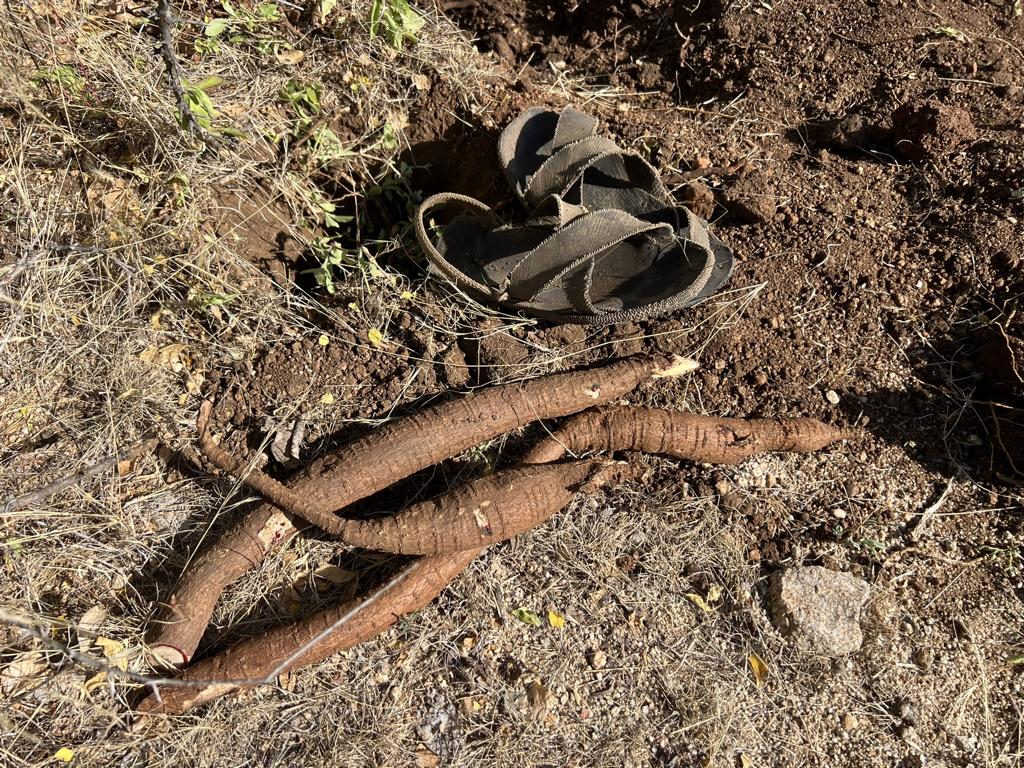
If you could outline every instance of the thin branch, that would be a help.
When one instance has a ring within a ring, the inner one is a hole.
[[[928,524],[945,503],[953,488],[956,476],[950,478],[944,490],[936,501],[923,511],[917,523],[910,533],[911,540],[916,542],[920,540],[923,535]]]
[[[195,115],[189,106],[184,85],[184,76],[174,48],[174,38],[175,20],[172,14],[169,0],[157,0],[156,7],[156,20],[160,33],[160,53],[166,67],[170,86],[175,97],[179,113],[184,124],[193,132],[205,140],[210,138],[199,124]]]
[[[160,442],[155,438],[150,438],[124,451],[107,457],[87,467],[76,473],[60,479],[40,489],[10,498],[3,507],[3,513],[7,514],[21,510],[44,502],[52,496],[62,491],[77,485],[89,478],[115,467],[121,462],[132,460],[154,449]]]

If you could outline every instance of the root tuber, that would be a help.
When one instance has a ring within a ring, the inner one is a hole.
[[[319,512],[316,522],[329,532],[343,533],[346,521],[331,513],[370,495],[414,473],[487,440],[538,420],[562,417],[623,396],[647,378],[683,375],[694,368],[681,358],[631,357],[599,368],[557,374],[474,392],[383,426],[320,459],[290,479],[284,495],[274,493],[275,480],[261,486],[286,507],[288,499],[300,498],[302,510]],[[187,569],[158,615],[149,639],[153,655],[164,664],[179,665],[188,662],[201,639],[219,595],[242,574],[261,561],[272,548],[298,532],[294,523],[275,506],[263,503],[246,514]],[[227,472],[239,472],[240,464],[218,448],[207,456]],[[202,446],[214,445],[203,437]]]
[[[348,543],[381,551],[408,554],[441,554],[481,547],[504,540],[535,527],[566,506],[583,485],[592,488],[609,483],[618,476],[615,467],[602,466],[604,462],[584,460],[574,462],[545,465],[520,466],[480,479],[428,501],[416,504],[392,516],[370,521],[348,521],[342,537]]]
[[[419,558],[365,597],[322,611],[295,623],[274,629],[244,641],[189,668],[181,677],[182,682],[194,681],[194,685],[166,686],[160,690],[160,696],[152,695],[139,704],[140,711],[146,713],[181,713],[242,687],[267,683],[268,679],[289,670],[315,663],[338,651],[348,649],[379,634],[404,615],[418,610],[430,602],[480,553],[477,549],[449,555]]]
[[[523,460],[525,464],[544,464],[559,460],[567,454],[577,456],[593,451],[640,451],[660,454],[702,463],[733,464],[759,453],[774,451],[814,451],[840,440],[855,437],[857,431],[831,426],[812,418],[770,419],[754,419],[724,418],[638,407],[621,406],[589,411],[572,418],[552,435],[534,447]]]

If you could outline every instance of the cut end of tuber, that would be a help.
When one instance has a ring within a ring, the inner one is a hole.
[[[156,644],[149,648],[150,663],[153,668],[160,669],[175,669],[185,666],[189,660],[189,656],[180,649],[171,645],[165,644]]]
[[[695,359],[673,355],[667,367],[659,369],[655,369],[651,376],[656,379],[678,377],[693,372],[699,368],[699,364]]]

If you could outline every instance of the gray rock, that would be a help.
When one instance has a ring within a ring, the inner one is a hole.
[[[782,570],[772,576],[768,596],[768,606],[771,619],[777,628],[802,650],[833,656],[838,656],[858,651],[863,641],[860,620],[861,610],[869,594],[869,586],[866,582],[847,573],[831,571],[819,566],[807,566]]]

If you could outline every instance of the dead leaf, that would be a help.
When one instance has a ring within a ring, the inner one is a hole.
[[[530,706],[535,714],[540,714],[547,710],[554,700],[552,693],[540,681],[535,681],[527,687],[527,699]]]
[[[290,692],[294,692],[297,681],[297,675],[290,671],[285,671],[278,676],[278,685],[284,690]]]
[[[124,644],[109,638],[100,636],[95,639],[95,644],[99,647],[103,649],[104,655],[112,665],[122,670],[126,670],[128,661],[126,657]]]
[[[77,625],[78,647],[78,651],[83,652],[87,651],[93,646],[93,637],[107,618],[108,614],[106,610],[103,606],[97,605],[87,610],[79,620]]]
[[[88,679],[83,685],[83,690],[86,695],[90,694],[93,690],[102,686],[107,682],[107,672],[99,672]]]
[[[768,675],[768,669],[767,664],[763,661],[759,655],[755,653],[751,653],[748,657],[748,662],[754,677],[755,684],[757,688],[761,688],[764,684]]]
[[[43,683],[47,667],[44,654],[40,651],[26,651],[18,654],[13,661],[6,665],[0,672],[0,688],[6,693],[15,695],[27,692],[37,687]]]
[[[280,50],[276,56],[277,60],[282,64],[289,65],[294,65],[300,62],[305,56],[305,52],[298,49]]]
[[[186,344],[182,343],[175,343],[162,346],[151,344],[140,354],[140,360],[168,367],[175,372],[181,372],[188,361],[185,354]]]
[[[334,585],[342,585],[350,582],[356,577],[353,572],[334,565],[326,565],[317,569],[313,574],[315,578],[320,578]]]
[[[552,628],[562,630],[565,626],[565,617],[556,611],[549,609],[547,612],[548,623]]]
[[[439,756],[431,750],[424,744],[421,743],[417,746],[415,754],[416,754],[417,765],[421,768],[436,768],[440,762]]]
[[[740,768],[753,768],[754,764],[753,760],[745,753],[741,752],[738,757],[738,760]]]
[[[710,613],[712,609],[708,604],[703,597],[696,593],[686,593],[686,597],[703,611],[706,613]]]

